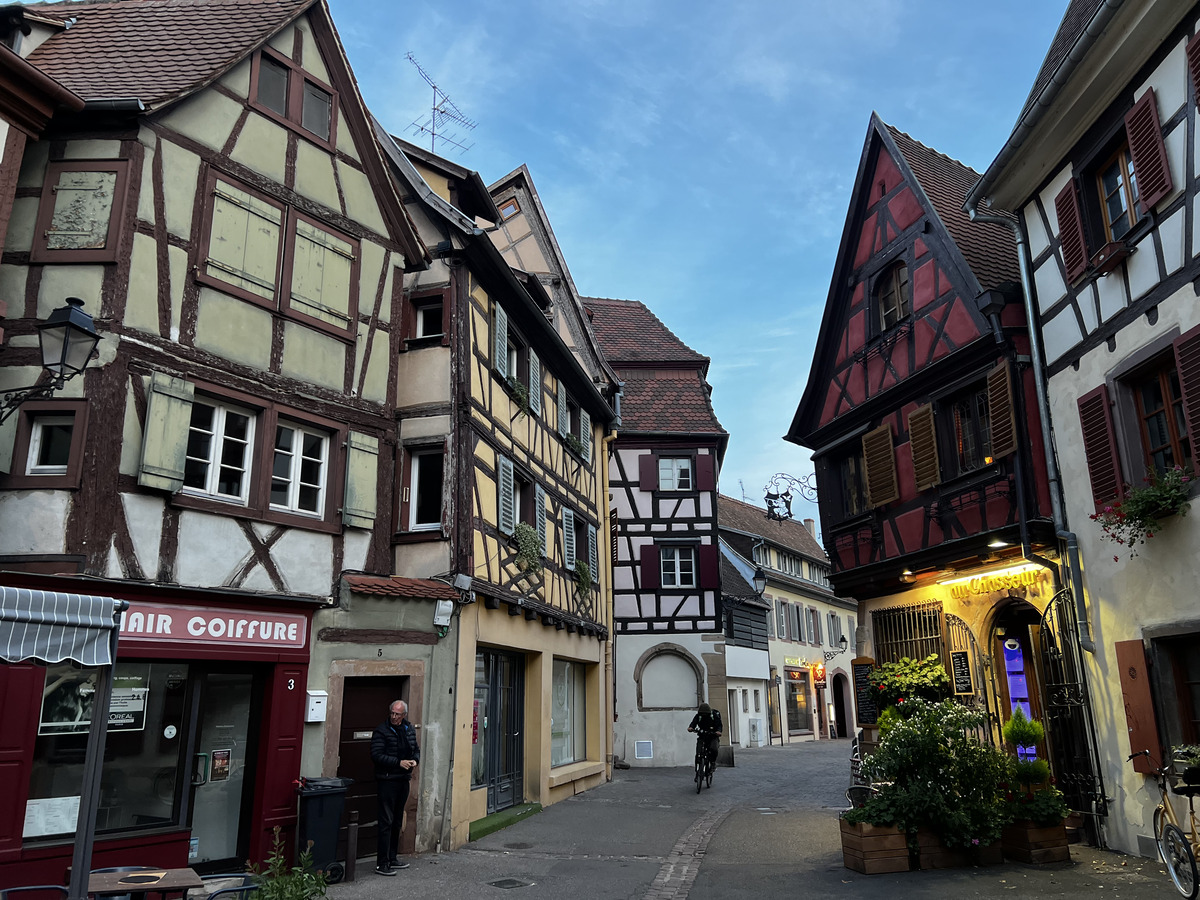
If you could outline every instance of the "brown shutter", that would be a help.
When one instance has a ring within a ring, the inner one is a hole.
[[[1193,104],[1200,100],[1200,32],[1190,40],[1185,49],[1187,60],[1190,80],[1193,91]]]
[[[1116,641],[1114,645],[1119,673],[1131,754],[1149,749],[1152,759],[1139,755],[1133,761],[1134,770],[1143,774],[1152,774],[1156,765],[1162,765],[1162,748],[1158,738],[1158,732],[1148,675],[1144,646],[1141,640]]]
[[[1188,435],[1192,449],[1193,461],[1200,459],[1200,448],[1196,445],[1200,437],[1200,325],[1183,335],[1174,342],[1175,357],[1182,392],[1184,411]]]
[[[643,545],[640,552],[641,590],[656,590],[660,587],[661,579],[661,566],[659,550],[657,546],[653,544]]]
[[[1004,457],[1015,453],[1018,443],[1010,363],[1005,359],[987,375],[987,395],[990,427],[991,455],[996,458]]]
[[[926,404],[909,413],[908,426],[914,475],[917,490],[923,491],[940,483],[940,471],[937,447],[937,438],[932,405]]]
[[[409,497],[413,487],[411,478],[412,460],[412,454],[402,448],[398,448],[396,457],[397,467],[400,473],[400,488],[397,525],[396,531],[409,531],[411,503],[414,498]]]
[[[657,455],[651,453],[639,456],[639,474],[640,490],[647,492],[658,490],[658,460]]]
[[[886,423],[864,434],[862,440],[868,501],[871,506],[881,506],[899,498],[891,426]]]
[[[1074,179],[1071,179],[1055,199],[1055,206],[1059,227],[1059,237],[1062,256],[1068,282],[1073,282],[1087,269],[1088,257],[1077,193]]]
[[[1172,192],[1173,185],[1157,110],[1154,90],[1150,88],[1125,116],[1126,132],[1136,178],[1140,206],[1144,212],[1149,212],[1160,201]]]
[[[718,548],[716,544],[700,544],[699,549],[699,585],[701,589],[717,589],[719,585],[719,565]]]
[[[1102,385],[1078,399],[1084,449],[1096,511],[1101,511],[1105,505],[1122,494],[1123,486],[1107,388]]]
[[[698,491],[712,491],[716,489],[715,456],[710,454],[699,454],[696,458],[696,483]]]

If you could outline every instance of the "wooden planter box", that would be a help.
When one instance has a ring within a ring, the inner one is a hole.
[[[1005,827],[1002,836],[1003,853],[1006,858],[1027,863],[1038,864],[1070,861],[1067,831],[1064,822],[1051,826],[1039,827],[1028,821],[1017,822]]]
[[[910,871],[909,853],[906,834],[894,827],[880,827],[867,824],[852,824],[842,819],[840,823],[844,865],[848,868],[867,875]]]
[[[930,831],[921,828],[917,835],[919,850],[920,869],[926,870],[1002,864],[1003,852],[999,842],[984,846],[975,847],[970,850],[951,849],[944,846],[939,838]]]

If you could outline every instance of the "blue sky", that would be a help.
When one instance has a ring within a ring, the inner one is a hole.
[[[774,472],[810,473],[809,453],[782,440],[805,384],[871,110],[912,137],[982,172],[1007,138],[1063,12],[1067,0],[821,0],[710,2],[706,0],[414,0],[393,6],[373,0],[329,0],[333,15],[369,108],[395,134],[427,113],[432,94],[405,56],[408,51],[476,124],[469,152],[445,154],[491,183],[523,163],[529,167],[578,287],[582,294],[642,300],[689,345],[710,357],[715,412],[731,437],[720,481],[722,492],[761,504],[763,486]]]

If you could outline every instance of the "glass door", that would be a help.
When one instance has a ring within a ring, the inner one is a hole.
[[[247,768],[255,759],[249,731],[255,678],[250,673],[208,672],[200,678],[199,719],[191,775],[193,789],[191,843],[189,853],[189,865],[206,869],[217,869],[237,864],[246,858],[245,833],[247,786],[253,779],[247,777]]]
[[[477,682],[475,696],[476,720],[476,735],[472,758],[472,786],[476,785],[478,775],[485,784],[488,794],[487,809],[489,814],[523,802],[523,711],[524,705],[523,656],[480,651],[476,659]],[[482,757],[474,751],[481,745]]]

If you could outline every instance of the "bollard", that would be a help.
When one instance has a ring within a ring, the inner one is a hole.
[[[345,867],[345,881],[350,882],[355,881],[355,875],[357,855],[357,845],[359,826],[359,811],[350,811],[349,816],[349,823],[347,827],[347,852]]]

